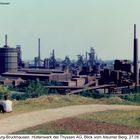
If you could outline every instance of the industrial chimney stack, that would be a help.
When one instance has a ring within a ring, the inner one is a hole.
[[[138,39],[136,37],[136,24],[134,24],[134,61],[133,59],[134,63],[133,61],[134,67],[134,81],[136,86],[140,85],[139,84],[139,74],[138,61]]]
[[[40,37],[38,40],[38,67],[42,66],[41,65],[41,59],[40,46]]]
[[[8,44],[7,41],[8,43],[7,38],[7,33],[5,36],[5,43],[4,47],[8,47]]]

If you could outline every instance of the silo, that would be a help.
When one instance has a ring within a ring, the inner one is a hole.
[[[6,72],[13,72],[17,71],[18,67],[18,64],[17,57],[18,59],[17,54],[17,49],[15,48],[10,48],[7,44],[7,34],[5,37],[5,44],[3,48],[0,48],[0,74]]]

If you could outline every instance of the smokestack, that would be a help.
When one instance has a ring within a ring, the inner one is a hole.
[[[7,33],[5,36],[5,43],[4,47],[8,47],[7,42]]]
[[[87,66],[88,64],[88,52],[86,52],[85,62]]]
[[[40,67],[41,54],[40,53],[40,37],[38,40],[38,67]]]
[[[134,39],[136,39],[136,24],[134,24]]]
[[[52,60],[53,64],[52,62],[52,68],[55,69],[56,65],[55,54],[55,50],[53,48],[52,56]]]
[[[7,47],[7,33],[5,36],[5,44]]]
[[[55,50],[53,48],[53,53],[52,54],[54,59],[55,57]]]
[[[139,74],[138,61],[138,39],[136,37],[136,24],[134,24],[134,63],[133,61],[134,65],[134,81],[136,86],[140,85],[139,84]]]
[[[88,52],[86,52],[86,63],[88,59]]]

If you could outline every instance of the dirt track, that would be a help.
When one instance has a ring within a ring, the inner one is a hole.
[[[136,106],[117,105],[76,105],[78,106],[61,107],[63,108],[50,109],[39,111],[28,113],[26,113],[9,117],[4,119],[0,120],[1,127],[0,128],[0,134],[8,134],[13,133],[20,130],[30,127],[45,123],[59,119],[70,117],[71,117],[82,114],[92,112],[104,111],[109,110],[119,110],[117,109],[130,110],[139,109],[140,111],[140,107]]]

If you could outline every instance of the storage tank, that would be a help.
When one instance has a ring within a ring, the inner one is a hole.
[[[13,72],[17,71],[18,67],[18,64],[17,57],[18,59],[17,54],[17,49],[15,48],[10,48],[7,44],[7,34],[5,37],[5,44],[3,48],[0,48],[0,74],[6,72]]]

